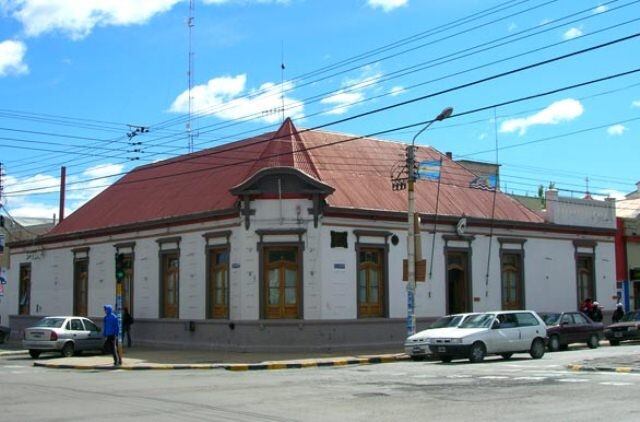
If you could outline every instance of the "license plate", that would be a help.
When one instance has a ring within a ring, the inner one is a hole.
[[[623,336],[621,332],[615,332],[614,335],[615,338],[621,338]]]
[[[32,337],[37,338],[41,338],[43,335],[43,333],[39,332],[33,332],[31,335]]]
[[[438,352],[446,352],[446,347],[438,347]]]
[[[422,352],[422,348],[417,346],[414,346],[413,348],[413,352],[420,353]]]

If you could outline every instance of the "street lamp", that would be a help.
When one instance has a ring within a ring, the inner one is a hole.
[[[411,143],[407,148],[408,191],[408,245],[407,274],[408,278],[407,289],[407,335],[410,336],[416,333],[415,302],[416,275],[415,270],[416,259],[415,252],[415,198],[414,185],[416,180],[415,163],[415,141],[419,135],[425,131],[436,121],[441,121],[451,116],[453,112],[453,107],[447,107],[434,119],[430,121],[419,131],[414,136]]]

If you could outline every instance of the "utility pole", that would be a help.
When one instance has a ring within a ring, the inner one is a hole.
[[[429,121],[413,138],[411,144],[407,146],[407,180],[408,202],[408,220],[407,259],[407,314],[406,327],[408,336],[415,334],[416,330],[415,303],[416,277],[416,245],[415,241],[416,237],[415,194],[414,190],[416,179],[415,141],[419,135],[425,131],[436,121],[441,121],[451,116],[453,112],[453,108],[447,107],[434,119]],[[433,265],[433,263],[428,264]]]
[[[406,323],[407,333],[409,336],[415,334],[416,330],[415,305],[415,291],[416,287],[415,266],[415,195],[414,187],[416,178],[415,169],[415,136],[412,144],[407,146],[408,198],[408,223],[407,256],[408,260],[407,271],[408,275],[407,290],[407,319]]]
[[[62,223],[64,219],[65,198],[66,188],[66,167],[62,165],[61,169],[60,184],[60,193],[59,214],[58,223]]]

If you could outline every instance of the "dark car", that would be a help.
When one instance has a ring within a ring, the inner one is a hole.
[[[549,351],[553,352],[566,349],[570,343],[586,343],[589,348],[597,348],[603,335],[603,324],[598,322],[593,321],[583,313],[573,311],[571,312],[560,312],[540,313],[540,316],[547,325],[548,345]]]
[[[612,346],[617,346],[621,341],[632,340],[640,340],[640,311],[634,311],[628,313],[617,323],[608,326],[604,331],[605,336]]]

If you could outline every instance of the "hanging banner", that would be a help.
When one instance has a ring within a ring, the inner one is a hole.
[[[7,272],[5,268],[0,267],[0,285],[4,285],[7,284]]]
[[[431,160],[429,161],[423,161],[418,164],[417,179],[422,180],[436,180],[436,181],[440,179],[440,174],[442,163],[440,160]]]

